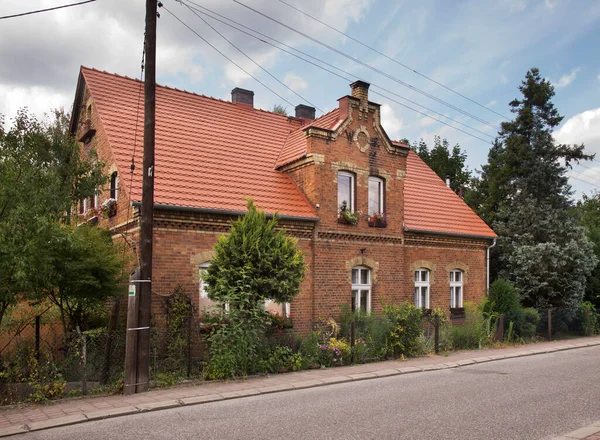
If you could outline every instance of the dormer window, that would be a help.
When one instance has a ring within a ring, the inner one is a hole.
[[[118,174],[116,171],[111,174],[110,183],[110,198],[115,199],[113,200],[118,200],[118,187],[119,183]]]

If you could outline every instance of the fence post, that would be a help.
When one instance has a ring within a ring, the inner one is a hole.
[[[356,363],[356,358],[355,353],[356,355],[355,344],[355,316],[353,316],[351,324],[351,331],[350,340],[351,354],[352,364]]]
[[[87,395],[87,357],[86,336],[80,330],[79,326],[77,326],[76,329],[80,340],[82,353],[81,354],[81,371],[82,393],[83,395]]]
[[[39,364],[40,358],[40,317],[39,315],[35,317],[35,351],[36,359]]]
[[[586,308],[586,334],[587,336],[591,336],[590,316],[590,309],[588,308]]]
[[[552,339],[552,310],[550,307],[548,310],[548,340],[551,341]]]
[[[438,315],[435,316],[434,325],[434,350],[435,354],[439,354],[439,337],[440,323],[440,319]]]
[[[504,314],[500,314],[499,316],[499,320],[498,329],[496,335],[496,340],[500,342],[504,341],[505,328],[504,321]]]
[[[191,307],[190,305],[190,310],[187,319],[187,377],[189,378],[191,375],[192,366],[191,345],[191,336],[192,318],[192,314]]]

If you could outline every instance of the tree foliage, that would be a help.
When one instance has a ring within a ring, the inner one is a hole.
[[[207,291],[210,299],[223,303],[229,303],[231,308],[241,308],[252,307],[270,300],[280,303],[288,302],[299,293],[300,285],[305,273],[305,266],[302,252],[297,247],[296,240],[286,235],[284,231],[277,230],[278,218],[276,214],[272,219],[267,219],[266,214],[255,207],[254,203],[250,200],[247,205],[248,212],[232,225],[230,234],[220,237],[215,247],[215,256],[206,272],[205,279],[208,285]]]
[[[457,143],[451,150],[448,140],[444,138],[443,140],[438,136],[434,136],[434,147],[430,150],[423,138],[418,144],[414,144],[413,149],[419,156],[440,178],[444,180],[448,177],[450,178],[450,187],[457,193],[463,188],[467,186],[471,179],[471,172],[464,166],[467,156]]]
[[[71,209],[79,199],[92,196],[95,190],[106,181],[103,171],[103,164],[98,161],[93,151],[88,154],[81,151],[78,144],[67,136],[69,117],[61,110],[55,111],[49,121],[40,122],[25,109],[20,110],[8,130],[0,129],[0,323],[7,308],[21,299],[25,299],[43,289],[47,290],[48,277],[45,270],[52,267],[48,251],[59,223],[68,224],[71,220]]]
[[[600,260],[600,193],[596,192],[591,195],[583,194],[582,199],[577,203],[576,212],[579,219],[579,223],[586,229],[587,236],[593,245],[594,253]],[[590,275],[587,279],[586,286],[585,299],[593,303],[596,308],[600,308],[600,264],[597,264]]]
[[[501,123],[501,130],[488,155],[488,163],[483,167],[481,176],[469,203],[500,236],[493,255],[497,257],[494,274],[507,279],[520,289],[523,305],[537,307],[575,307],[583,297],[586,279],[597,261],[583,229],[578,226],[571,209],[571,191],[566,174],[572,163],[592,158],[584,152],[584,145],[564,145],[555,143],[551,134],[563,119],[553,105],[554,87],[540,76],[538,69],[532,68],[519,88],[522,97],[509,103],[515,120]]]
[[[272,112],[275,113],[287,116],[288,114],[286,107],[280,104],[275,104],[273,108]]]

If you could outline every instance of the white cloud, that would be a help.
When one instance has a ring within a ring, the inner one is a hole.
[[[580,67],[576,67],[578,68],[575,68],[568,74],[563,75],[559,80],[559,81],[554,84],[555,88],[560,88],[565,87],[569,85],[576,79],[577,73],[581,70]]]
[[[390,138],[394,140],[400,139],[401,135],[401,131],[403,127],[403,121],[395,115],[394,109],[388,104],[383,104],[381,107],[381,123],[384,129]]]
[[[567,120],[558,130],[554,132],[554,136],[557,142],[565,144],[577,144],[584,143],[587,152],[600,154],[600,108],[596,108],[576,115]]]
[[[290,72],[285,75],[283,82],[294,91],[298,92],[299,91],[308,88],[308,83],[301,77],[294,73]]]
[[[557,5],[553,3],[552,4],[551,0],[545,0],[545,5],[547,8],[552,10]]]
[[[15,117],[18,110],[27,107],[30,113],[34,114],[40,119],[48,112],[56,108],[64,108],[67,112],[71,111],[74,95],[63,93],[59,93],[50,88],[41,86],[27,87],[11,87],[0,85],[0,114],[5,116],[4,124],[6,129],[12,125],[11,119]]]
[[[498,102],[495,100],[493,100],[491,101],[484,106],[486,107],[492,107]]]

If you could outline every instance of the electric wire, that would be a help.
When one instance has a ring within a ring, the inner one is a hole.
[[[441,99],[403,81],[379,69],[344,52],[284,23],[260,11],[245,4],[238,0],[232,0],[233,2],[286,28],[328,49],[365,67],[389,79],[429,98],[439,103],[449,107],[469,117],[493,128],[499,129],[499,126],[459,108],[450,103]]]
[[[366,44],[346,33],[298,8],[290,4],[283,0],[277,0],[292,9],[293,9],[317,22],[359,44],[364,47],[393,62],[430,81],[439,86],[473,103],[507,120],[510,120],[507,116],[503,115],[451,88],[443,84],[407,65]]]
[[[344,80],[351,83],[354,80],[339,74],[301,56],[280,47],[272,43],[211,15],[209,14],[214,14],[237,25],[288,48],[327,66],[351,76],[353,74],[313,56],[290,46],[269,36],[237,22],[200,5],[192,1],[187,1],[175,0],[185,6],[236,30],[255,39],[312,65]],[[447,119],[455,123],[493,139],[494,136],[452,118],[404,97],[372,82],[371,86],[418,106]],[[489,143],[490,141],[479,137],[438,119],[398,101],[384,94],[373,91],[372,92],[408,109],[450,127],[484,142]],[[203,10],[195,8],[186,3],[192,3]],[[209,11],[209,13],[204,12]]]
[[[287,103],[293,108],[296,106],[288,100],[272,89],[253,75],[251,74],[245,69],[235,62],[212,44],[191,27],[163,5],[162,8],[183,25],[189,30],[202,40],[213,49],[247,75],[253,79],[275,95]]]
[[[188,9],[208,26],[216,33],[220,36],[232,46],[254,64],[279,83],[286,88],[291,92],[310,105],[318,110],[322,113],[326,113],[318,107],[307,99],[295,91],[255,61],[249,56],[230,40],[209,23],[188,5],[181,2],[181,4],[185,5]]]
[[[55,7],[38,10],[30,11],[22,13],[4,16],[0,17],[0,20],[24,16],[41,13],[46,12],[77,6],[97,1],[95,0],[87,0],[81,2],[70,4],[63,5]]]

